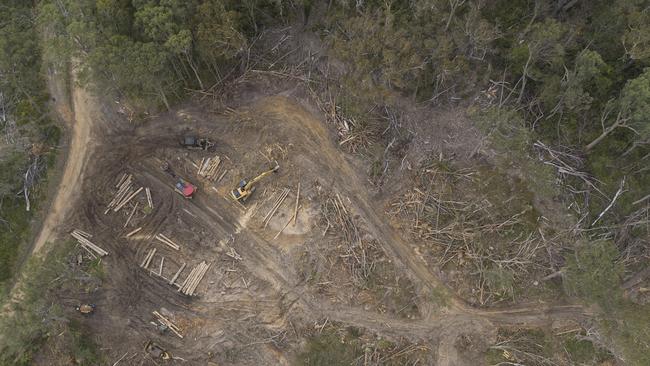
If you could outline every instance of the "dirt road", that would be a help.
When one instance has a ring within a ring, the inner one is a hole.
[[[67,124],[70,137],[67,152],[67,158],[62,176],[48,212],[44,220],[40,231],[35,240],[32,250],[32,255],[40,253],[48,241],[56,239],[69,211],[77,202],[87,163],[92,153],[94,146],[92,138],[95,119],[93,117],[99,114],[98,104],[95,98],[82,87],[74,87],[72,91],[72,99],[73,103],[71,112],[60,115]],[[58,96],[55,100],[55,109],[60,112],[69,109],[65,106],[66,100],[64,96]]]

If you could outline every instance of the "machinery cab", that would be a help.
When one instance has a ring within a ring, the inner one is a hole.
[[[251,190],[246,190],[246,185],[249,183],[245,180],[241,180],[239,183],[238,187],[231,192],[232,196],[235,200],[240,200],[245,201],[248,195],[249,195],[255,191],[255,187],[254,186],[249,189]]]
[[[197,187],[192,184],[181,179],[176,183],[175,187],[176,191],[180,194],[185,198],[190,199],[192,198],[197,189]]]
[[[195,136],[186,136],[181,139],[180,144],[182,146],[189,149],[197,149],[206,150],[215,145],[209,139],[205,138],[199,138]]]
[[[245,202],[250,195],[255,191],[255,184],[264,178],[272,173],[276,173],[279,168],[279,166],[276,161],[274,167],[268,170],[263,172],[254,178],[249,181],[245,179],[240,181],[236,189],[231,191],[231,195],[234,200],[242,202]]]
[[[148,341],[145,345],[144,349],[152,358],[157,359],[168,360],[172,358],[170,353],[160,346],[152,341]]]
[[[92,314],[94,311],[96,307],[96,305],[94,304],[83,304],[76,306],[75,310],[82,314],[87,315]]]

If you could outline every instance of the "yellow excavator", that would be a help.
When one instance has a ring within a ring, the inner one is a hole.
[[[237,201],[245,202],[250,195],[255,191],[255,184],[272,173],[276,172],[280,168],[276,160],[274,168],[263,172],[254,178],[249,181],[245,179],[240,182],[237,188],[231,191],[231,196]]]
[[[168,360],[172,358],[171,354],[168,352],[161,346],[154,342],[150,340],[145,344],[144,350],[149,353],[150,356],[154,359],[159,359]]]

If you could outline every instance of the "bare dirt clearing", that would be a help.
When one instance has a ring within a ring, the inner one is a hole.
[[[99,127],[91,121],[105,116],[99,108],[83,110],[85,94],[75,90],[75,117],[88,122],[75,128],[69,160],[50,223],[39,236],[39,247],[50,235],[51,228],[61,225],[68,231],[77,228],[90,232],[94,243],[111,253],[102,259],[105,275],[104,284],[79,295],[79,300],[97,303],[98,311],[86,320],[110,360],[116,360],[126,353],[125,364],[151,363],[141,348],[148,339],[155,339],[175,356],[194,364],[213,362],[238,365],[291,364],[306,338],[334,323],[342,327],[355,327],[396,343],[426,344],[426,356],[419,362],[442,365],[461,365],[479,358],[486,347],[478,345],[469,353],[456,348],[459,339],[494,339],[496,326],[562,326],[581,319],[586,311],[578,306],[549,306],[542,304],[495,310],[476,310],[449,292],[392,225],[382,202],[368,194],[365,170],[359,168],[360,162],[340,151],[329,128],[295,99],[277,96],[264,97],[248,105],[216,115],[192,103],[174,113],[164,114],[133,128],[114,118],[109,121],[120,128]],[[249,178],[268,168],[272,161],[278,161],[281,171],[261,182],[245,206],[233,201],[228,194],[241,178]],[[144,187],[151,189],[153,208],[142,190],[118,212],[106,209],[125,174],[132,174],[133,188]],[[186,132],[216,140],[216,146],[210,152],[183,150],[177,142]],[[211,265],[192,296],[181,295],[177,286],[203,261]],[[177,175],[199,186],[192,200],[185,199],[172,190],[176,179],[160,168],[166,162]],[[152,311],[159,311],[182,329],[182,339],[169,332],[161,335],[152,323]],[[202,159],[219,156],[221,161],[215,181],[197,176]],[[178,251],[155,238],[159,233],[179,244]],[[271,210],[285,188],[290,190],[273,215]],[[298,206],[296,224],[290,222]],[[298,182],[302,188],[297,198]]]

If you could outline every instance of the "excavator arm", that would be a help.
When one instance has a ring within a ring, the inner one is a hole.
[[[279,169],[279,165],[276,163],[275,167],[271,169],[260,174],[247,183],[244,187],[245,190],[250,190],[254,184],[255,184],[267,176],[275,172]]]

